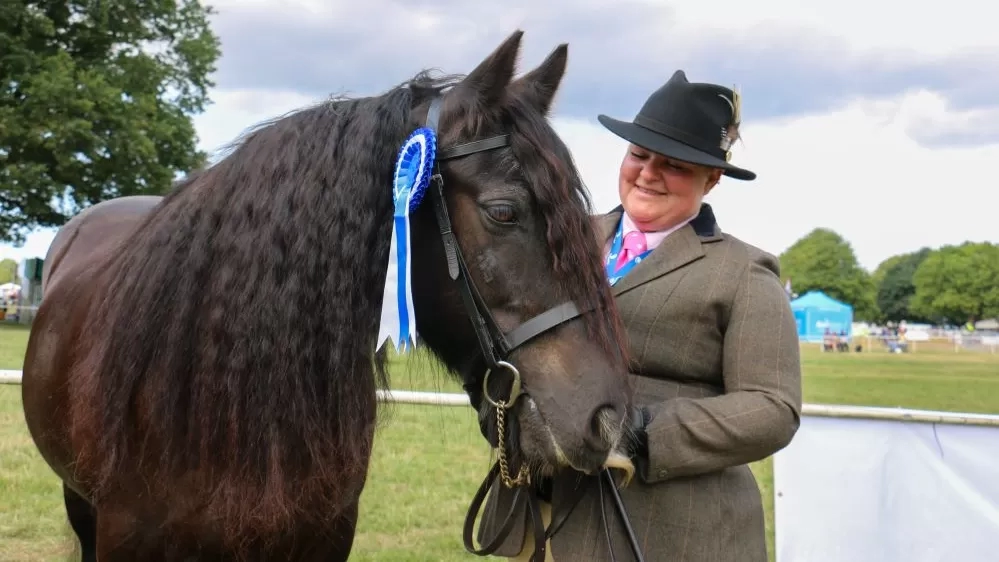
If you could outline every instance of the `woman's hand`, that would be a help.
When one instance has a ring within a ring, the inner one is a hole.
[[[640,457],[638,458],[648,459],[648,439],[647,428],[652,419],[651,413],[648,408],[641,406],[632,406],[630,414],[630,422],[625,437],[628,441],[628,453],[631,458]]]

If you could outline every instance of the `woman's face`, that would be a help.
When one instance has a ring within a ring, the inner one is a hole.
[[[632,144],[628,148],[620,168],[619,179],[619,195],[622,205],[637,227],[644,231],[666,230],[697,214],[703,198],[717,183],[721,175],[721,170],[674,160]]]

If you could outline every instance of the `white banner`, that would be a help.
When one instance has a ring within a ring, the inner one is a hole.
[[[982,562],[999,560],[999,417],[961,417],[961,422],[983,425],[958,425],[946,418],[944,424],[886,419],[890,410],[871,410],[879,419],[803,416],[801,426],[790,445],[774,456],[775,545],[777,562]]]

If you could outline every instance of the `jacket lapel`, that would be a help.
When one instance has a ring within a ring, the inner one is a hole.
[[[712,211],[709,205],[703,204],[699,215],[690,223],[667,237],[648,257],[636,266],[612,288],[612,294],[617,295],[647,283],[694,262],[704,256],[703,244],[715,242],[722,239]],[[599,219],[599,230],[601,238],[601,253],[615,232],[623,210],[619,207]]]

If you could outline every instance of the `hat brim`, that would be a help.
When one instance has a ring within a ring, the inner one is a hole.
[[[630,122],[621,121],[600,113],[597,120],[614,134],[634,144],[667,157],[690,163],[721,169],[723,174],[731,178],[747,181],[753,181],[757,175],[753,172],[733,165],[726,161],[676,140]]]

